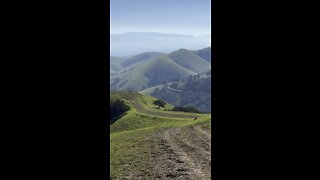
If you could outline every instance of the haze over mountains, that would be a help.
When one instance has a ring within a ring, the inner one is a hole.
[[[202,36],[198,36],[178,34],[163,33],[151,32],[126,32],[128,33],[116,34],[110,34],[111,44],[111,56],[130,56],[141,53],[146,52],[153,51],[168,53],[181,48],[188,49],[200,49],[204,47],[208,47],[211,46],[211,35]]]

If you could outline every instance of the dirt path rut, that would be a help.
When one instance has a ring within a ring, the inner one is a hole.
[[[152,178],[157,179],[199,179],[204,180],[211,179],[211,136],[209,136],[210,132],[201,128],[200,125],[196,127],[178,127],[170,128],[160,131],[157,135],[158,143],[154,149],[153,153],[153,157],[151,161],[153,162],[153,173]]]

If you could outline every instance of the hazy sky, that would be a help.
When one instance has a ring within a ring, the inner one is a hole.
[[[111,33],[115,34],[134,31],[139,32],[150,32],[171,33],[197,35],[211,35],[211,0],[111,0]]]

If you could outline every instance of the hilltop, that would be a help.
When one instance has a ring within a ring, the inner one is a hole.
[[[111,55],[114,56],[132,56],[132,55],[156,50],[162,52],[168,53],[180,48],[191,49],[199,49],[203,47],[207,47],[211,45],[210,44],[211,36],[198,36],[178,34],[163,33],[147,32],[130,32],[126,33],[116,34],[111,34],[110,38],[111,44]]]
[[[129,66],[125,69],[123,69],[116,74],[112,75],[110,86],[111,90],[128,90],[139,91],[155,86],[160,85],[164,83],[175,81],[187,78],[188,76],[197,74],[211,69],[211,60],[207,59],[212,56],[207,54],[212,52],[206,48],[202,50],[194,51],[184,49],[180,49],[176,51],[172,52],[168,54],[148,54],[148,56],[142,56],[143,57],[151,57],[147,58],[141,59],[141,55],[132,59],[127,61],[121,60],[120,64],[122,67],[125,61]]]

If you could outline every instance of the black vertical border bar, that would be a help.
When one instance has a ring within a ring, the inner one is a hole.
[[[98,123],[96,128],[98,133],[96,137],[99,139],[98,157],[98,164],[97,175],[98,179],[109,179],[110,175],[109,159],[110,155],[110,135],[109,137],[110,129],[108,120],[109,106],[109,87],[110,81],[109,74],[109,61],[108,61],[110,54],[110,0],[98,0],[96,6],[96,21],[95,25],[98,25],[93,29],[97,29],[96,35],[94,35],[97,40],[98,44],[96,52],[100,55],[96,56],[99,58],[96,62],[96,67],[97,71],[95,72],[96,82],[96,92],[97,106],[96,111],[97,117],[96,119]]]
[[[223,48],[222,50],[223,44],[222,40],[223,38],[223,25],[222,27],[223,22],[221,0],[213,0],[211,3],[211,13],[212,39],[211,44],[213,53],[212,60],[212,72],[211,70],[212,76],[212,122],[213,123],[212,130],[212,175],[212,179],[224,179],[223,151],[224,153],[223,146],[224,133],[223,128],[223,86],[223,55],[222,57]]]

